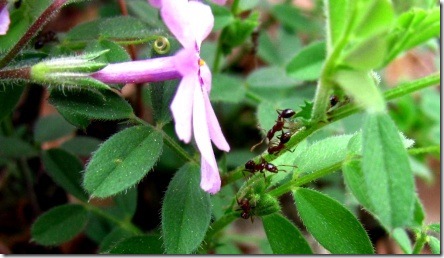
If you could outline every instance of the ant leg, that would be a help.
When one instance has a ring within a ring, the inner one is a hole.
[[[265,139],[264,137],[261,141],[250,148],[250,151],[253,152],[256,147],[262,144]]]

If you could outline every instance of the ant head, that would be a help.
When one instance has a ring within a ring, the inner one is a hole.
[[[241,216],[243,219],[247,219],[250,218],[250,214],[247,212],[243,212],[242,211]]]
[[[287,143],[290,139],[291,137],[291,133],[289,132],[284,132],[286,133],[282,133],[279,138],[280,139],[280,143],[283,144]]]
[[[274,165],[270,163],[267,163],[265,167],[266,170],[273,173],[277,173],[278,171],[277,167]]]
[[[283,118],[290,118],[295,115],[295,111],[291,109],[285,109],[280,112],[278,111],[279,116]]]

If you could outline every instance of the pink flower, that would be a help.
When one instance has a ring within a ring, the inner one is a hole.
[[[9,12],[8,9],[8,5],[2,5],[4,6],[0,6],[0,35],[5,35],[8,30],[10,22]]]
[[[218,168],[211,144],[211,141],[220,149],[228,152],[230,148],[222,132],[219,124],[211,105],[209,98],[209,93],[211,89],[211,73],[209,68],[200,57],[200,51],[201,43],[210,33],[214,23],[214,19],[210,7],[196,1],[180,0],[163,0],[160,12],[164,22],[184,48],[175,55],[175,65],[182,77],[175,96],[170,106],[175,123],[175,131],[181,141],[190,142],[193,130],[195,140],[198,148],[201,153],[201,181],[200,185],[203,190],[213,194],[220,190],[221,182]]]
[[[148,1],[153,7],[157,8],[161,8],[162,4],[162,0],[148,0]],[[219,5],[223,5],[225,4],[227,0],[214,0],[212,1]]]

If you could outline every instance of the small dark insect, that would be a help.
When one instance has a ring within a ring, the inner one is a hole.
[[[339,101],[339,99],[336,95],[332,95],[330,98],[330,107],[332,107],[336,105]]]
[[[267,137],[266,137],[270,142],[274,136],[276,132],[282,131],[285,127],[285,119],[290,118],[295,115],[295,111],[291,109],[286,109],[282,110],[276,110],[277,114],[278,112],[278,117],[273,126],[267,133]],[[266,139],[264,137],[260,142],[254,145],[250,150],[251,151],[252,151]]]
[[[253,174],[257,172],[262,173],[263,173],[265,179],[265,171],[268,171],[272,173],[277,173],[280,171],[286,171],[284,170],[280,170],[274,165],[268,162],[263,158],[262,157],[260,163],[256,163],[252,160],[247,161],[245,165],[245,171],[249,172]]]
[[[45,31],[47,32],[42,32],[36,39],[34,46],[35,49],[39,49],[43,47],[45,44],[53,41],[57,41],[56,34],[55,32],[51,31]]]
[[[253,224],[254,219],[253,216],[254,216],[254,212],[251,210],[256,207],[250,205],[249,199],[245,198],[244,198],[240,200],[236,200],[240,208],[236,210],[242,210],[241,217],[244,219],[250,219]]]
[[[17,0],[14,2],[14,6],[16,9],[20,8],[21,4],[22,4],[22,0]]]
[[[272,154],[276,154],[278,153],[285,148],[285,143],[287,143],[291,138],[291,133],[289,132],[282,132],[280,136],[277,138],[280,140],[278,145],[269,145],[268,150],[267,148],[268,153]],[[289,151],[291,151],[290,149]]]

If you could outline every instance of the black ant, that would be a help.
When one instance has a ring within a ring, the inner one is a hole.
[[[251,210],[256,207],[250,205],[249,199],[245,198],[244,198],[240,200],[236,200],[240,208],[236,210],[242,210],[241,217],[244,219],[250,219],[253,224],[254,219],[253,216],[254,216],[254,212]]]
[[[35,49],[39,49],[41,48],[47,43],[54,41],[58,41],[56,34],[54,31],[45,31],[47,32],[42,32],[36,39],[34,46]]]
[[[276,122],[274,126],[267,133],[266,137],[270,142],[274,136],[276,132],[281,131],[285,128],[285,119],[290,118],[295,115],[295,111],[291,109],[285,109],[283,110],[275,110],[278,114],[278,119],[274,122]],[[266,139],[264,138],[260,141],[260,142],[254,145],[250,150],[251,151],[252,151]]]
[[[339,101],[339,99],[336,95],[332,95],[330,98],[330,107],[334,107]]]
[[[291,133],[289,132],[282,132],[280,136],[277,138],[280,140],[278,145],[271,146],[271,145],[269,146],[267,150],[269,154],[276,154],[280,152],[281,150],[285,148],[285,143],[287,143],[291,138]]]
[[[282,171],[287,172],[284,170],[279,170],[274,164],[267,162],[262,156],[261,159],[260,163],[256,163],[252,160],[247,161],[245,164],[245,171],[249,172],[253,174],[257,172],[262,173],[263,173],[265,179],[265,173],[263,172],[267,171],[273,173],[279,173],[277,172]],[[281,165],[284,166],[288,166],[286,165]]]
[[[14,6],[16,9],[20,8],[21,4],[22,4],[22,0],[17,0],[14,2]]]

